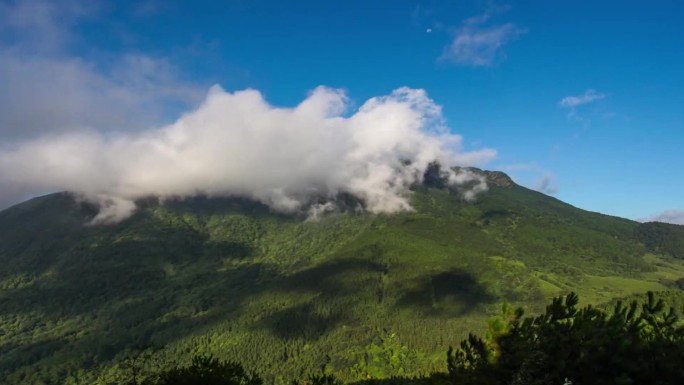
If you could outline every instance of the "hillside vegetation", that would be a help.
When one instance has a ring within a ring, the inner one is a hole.
[[[394,375],[384,379],[369,378],[353,383],[357,385],[496,385],[615,384],[647,384],[678,385],[684,382],[684,328],[678,311],[670,304],[682,304],[682,292],[665,292],[655,293],[649,291],[645,298],[637,298],[626,304],[619,300],[607,310],[607,305],[597,308],[590,305],[580,308],[577,295],[572,292],[565,296],[554,298],[541,315],[524,317],[523,308],[514,309],[504,301],[500,314],[489,319],[484,337],[471,334],[455,348],[450,347],[447,353],[447,370],[419,376]],[[133,378],[123,382],[127,384],[156,385],[263,385],[263,379],[255,372],[248,373],[239,362],[232,361],[224,362],[210,356],[196,354],[189,365],[174,365],[165,369],[152,365],[144,371],[138,370]],[[320,373],[310,375],[303,381],[294,379],[291,385],[342,385],[341,381],[323,369]],[[133,358],[131,367],[142,369],[144,363],[154,362],[154,356],[143,355]]]
[[[313,221],[302,216],[274,214],[261,204],[236,198],[198,198],[160,203],[153,199],[142,201],[136,215],[116,225],[88,226],[96,210],[65,193],[43,196],[0,212],[0,382],[9,384],[80,383],[117,383],[131,375],[131,358],[154,351],[155,365],[188,364],[195,353],[209,355],[221,360],[236,360],[263,375],[267,383],[283,384],[322,371],[347,381],[445,371],[445,351],[472,332],[483,332],[488,318],[498,314],[503,299],[532,313],[540,312],[550,298],[573,291],[586,303],[601,303],[636,293],[680,288],[684,280],[683,232],[679,225],[645,224],[580,210],[555,199],[514,184],[504,173],[484,172],[491,188],[473,203],[464,202],[458,191],[432,183],[414,188],[411,199],[415,211],[392,215],[371,215],[352,210],[327,214]]]

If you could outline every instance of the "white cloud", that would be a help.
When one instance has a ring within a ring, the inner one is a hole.
[[[501,11],[502,9],[492,9],[479,16],[467,19],[460,28],[458,28],[452,41],[445,49],[441,58],[459,65],[478,67],[493,65],[498,57],[502,56],[502,50],[503,46],[519,37],[525,31],[512,23],[508,23],[496,25],[486,25],[495,11]]]
[[[441,117],[441,109],[421,90],[399,88],[390,95],[372,98],[351,115],[346,114],[349,104],[344,92],[320,86],[295,108],[278,108],[267,103],[256,89],[229,93],[215,86],[198,109],[206,87],[183,81],[170,59],[141,54],[97,52],[97,56],[74,55],[74,47],[81,39],[72,33],[81,18],[94,17],[101,11],[95,3],[83,0],[65,0],[59,3],[42,0],[0,2],[0,175],[0,208],[32,195],[63,190],[75,192],[80,198],[100,203],[98,222],[117,222],[135,211],[135,200],[144,196],[185,197],[198,194],[240,196],[256,199],[279,211],[309,210],[316,217],[330,208],[316,200],[344,192],[354,194],[365,202],[366,209],[372,212],[391,212],[410,209],[407,198],[408,186],[419,180],[428,164],[436,159],[445,165],[481,164],[497,156],[495,150],[461,151],[461,136],[450,134]],[[179,110],[194,109],[170,125],[158,123]],[[459,185],[475,176],[450,174],[450,180]],[[482,182],[463,194],[468,199],[487,186]]]
[[[604,99],[607,96],[592,89],[587,89],[583,95],[575,96],[567,96],[559,101],[559,106],[569,108],[574,108],[582,105],[591,103],[598,100]]]
[[[671,209],[655,215],[645,218],[640,219],[639,221],[644,222],[661,222],[682,225],[684,225],[684,210]]]
[[[106,135],[87,129],[19,141],[0,149],[0,185],[19,186],[23,192],[70,190],[101,204],[102,210],[97,218],[103,222],[121,220],[133,211],[135,199],[148,196],[183,197],[204,194],[211,196],[243,196],[263,202],[275,210],[289,212],[305,209],[310,202],[344,192],[353,194],[364,201],[367,210],[376,213],[410,210],[407,196],[410,185],[420,180],[429,163],[436,160],[445,165],[482,164],[492,159],[497,153],[489,149],[473,152],[463,152],[461,136],[450,134],[444,126],[440,108],[421,90],[400,88],[386,96],[371,98],[350,116],[343,115],[349,104],[343,91],[319,87],[295,108],[277,108],[267,103],[257,90],[248,90],[231,93],[214,86],[201,106],[170,125],[135,132],[123,131]],[[450,180],[461,184],[474,179],[472,175],[455,175],[451,171]],[[475,191],[485,189],[485,184],[479,183]],[[472,199],[472,191],[464,195]]]

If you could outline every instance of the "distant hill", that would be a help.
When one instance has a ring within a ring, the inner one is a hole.
[[[657,222],[647,222],[637,226],[635,232],[637,239],[643,243],[649,250],[658,253],[670,255],[679,259],[684,259],[684,226]]]
[[[516,184],[504,173],[473,169],[488,179],[490,188],[473,203],[464,202],[459,192],[432,179],[412,191],[411,201],[415,211],[392,215],[370,215],[352,210],[324,215],[316,220],[274,213],[262,204],[236,198],[195,198],[161,204],[154,199],[142,200],[134,216],[116,225],[88,226],[96,209],[63,193],[36,198],[0,212],[0,382],[10,384],[75,383],[106,383],[125,376],[127,359],[146,349],[159,349],[155,356],[163,362],[190,356],[191,352],[210,353],[221,359],[237,359],[248,368],[275,374],[270,380],[280,384],[318,367],[348,380],[398,373],[417,373],[444,367],[445,350],[471,331],[481,331],[486,319],[496,313],[503,299],[536,312],[552,296],[573,291],[592,304],[651,290],[672,290],[684,285],[684,227],[659,223],[643,223],[582,210]]]

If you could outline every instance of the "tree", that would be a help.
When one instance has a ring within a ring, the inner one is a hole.
[[[195,356],[192,360],[191,365],[186,367],[176,367],[163,372],[155,379],[146,383],[152,385],[262,385],[263,381],[256,373],[247,373],[239,363],[230,361],[228,362],[222,362],[217,359],[210,356]]]
[[[508,328],[498,327],[492,338],[485,340],[474,335],[463,341],[458,349],[450,349],[448,353],[448,371],[453,384],[560,384],[571,381],[574,385],[591,384],[684,384],[684,330],[672,308],[666,311],[662,299],[657,301],[653,293],[649,293],[647,302],[639,308],[636,301],[627,306],[618,302],[611,314],[591,306],[577,309],[579,299],[574,292],[564,297],[556,297],[541,316],[524,318],[522,309],[517,310],[512,318],[508,312]]]

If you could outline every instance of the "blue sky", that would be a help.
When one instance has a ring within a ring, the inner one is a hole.
[[[495,149],[498,156],[477,166],[506,171],[518,182],[584,209],[635,219],[652,218],[684,223],[684,180],[682,171],[684,138],[684,1],[570,2],[522,1],[513,3],[485,1],[299,1],[87,2],[65,0],[57,2],[2,1],[0,11],[0,44],[6,59],[0,65],[14,85],[0,92],[6,118],[0,118],[0,138],[10,143],[52,135],[53,126],[92,126],[103,132],[133,130],[171,122],[198,105],[211,85],[218,84],[230,92],[250,88],[259,90],[271,106],[294,107],[319,85],[346,90],[352,110],[374,96],[385,95],[402,86],[424,90],[441,108],[450,131],[463,136],[464,150]],[[56,113],[47,107],[71,92],[88,105],[87,110],[68,105]],[[43,86],[47,78],[37,76],[42,70],[59,78]],[[18,189],[13,197],[36,193]]]

